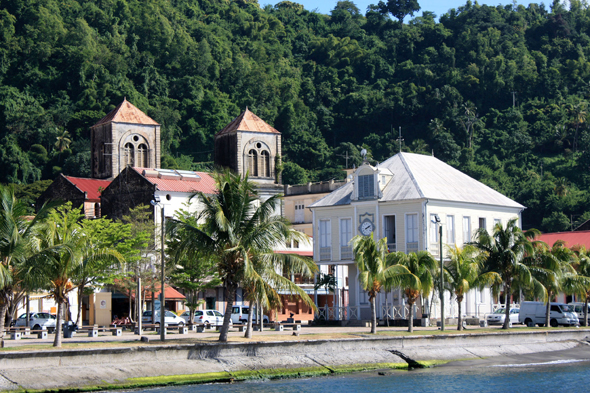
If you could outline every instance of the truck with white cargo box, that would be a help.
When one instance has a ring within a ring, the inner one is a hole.
[[[519,322],[529,326],[534,326],[535,324],[539,326],[544,326],[546,321],[546,303],[530,301],[521,302],[519,317]],[[550,303],[550,326],[557,327],[560,325],[569,326],[579,325],[579,320],[573,309],[573,307],[564,303]]]

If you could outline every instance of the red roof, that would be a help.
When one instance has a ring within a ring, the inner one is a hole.
[[[229,133],[236,131],[247,131],[265,133],[270,133],[279,134],[281,133],[246,108],[247,109],[237,117],[216,135],[221,135]]]
[[[186,299],[185,296],[175,289],[170,286],[166,284],[165,287],[165,300],[181,300]],[[160,295],[160,291],[159,290],[155,293],[154,297],[157,299]],[[150,300],[151,296],[151,293],[148,293],[145,300]],[[134,300],[135,295],[133,292],[131,296]],[[156,287],[159,288],[159,284],[156,284]]]
[[[302,256],[311,257],[313,257],[313,251],[309,251],[289,250],[282,250],[278,251],[278,250],[274,252],[276,253],[285,254],[294,254]]]
[[[536,238],[536,240],[541,240],[546,243],[547,243],[550,248],[557,240],[561,240],[565,242],[566,247],[570,248],[579,245],[584,245],[588,249],[590,249],[590,231],[574,231],[572,232],[565,232],[549,233],[543,234]]]
[[[192,179],[180,179],[180,175],[178,179],[163,178],[157,177],[157,173],[158,169],[144,168],[133,168],[141,175],[145,177],[150,182],[156,185],[158,190],[162,191],[181,192],[191,193],[200,192],[210,195],[216,193],[215,181],[209,173],[203,172],[194,172],[201,178],[197,182]]]
[[[160,125],[124,98],[124,101],[95,124],[92,127],[112,122],[139,124],[148,125]]]
[[[86,193],[86,200],[94,202],[100,202],[100,196],[101,190],[105,189],[110,185],[111,181],[109,180],[96,179],[86,178],[81,178],[69,176],[63,176],[73,184],[81,191]]]

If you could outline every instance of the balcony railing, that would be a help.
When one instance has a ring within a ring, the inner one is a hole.
[[[331,260],[331,247],[320,247],[320,261],[327,261]]]
[[[340,259],[343,260],[351,260],[353,259],[353,255],[352,248],[351,246],[341,246],[341,252]]]
[[[388,251],[391,252],[395,252],[397,251],[396,247],[396,243],[387,243]]]
[[[418,242],[409,242],[407,243],[406,244],[406,251],[409,252],[417,252],[418,250]]]

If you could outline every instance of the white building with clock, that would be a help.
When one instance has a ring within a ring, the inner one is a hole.
[[[367,236],[373,233],[376,239],[387,238],[387,243],[390,251],[414,252],[427,249],[435,258],[439,259],[438,224],[443,225],[443,244],[448,245],[461,245],[470,241],[478,228],[486,228],[489,232],[497,222],[505,223],[516,216],[520,220],[523,206],[432,156],[407,153],[399,153],[374,167],[365,162],[351,176],[351,181],[309,206],[313,216],[314,259],[323,271],[335,274],[338,284],[336,298],[333,302],[334,310],[328,311],[336,320],[355,319],[367,320],[371,317],[367,293],[359,288],[357,271],[349,242],[357,233]],[[405,301],[402,290],[398,289],[387,293],[381,293],[377,298],[377,317],[404,318]],[[492,311],[494,301],[489,290],[480,291],[472,290],[465,297],[462,309],[467,316],[481,316]],[[425,313],[433,317],[439,315],[440,305],[437,293],[417,305],[416,316]],[[446,316],[455,315],[457,307],[455,299],[449,299],[448,294],[445,303]],[[440,224],[436,223],[436,215],[440,220]]]

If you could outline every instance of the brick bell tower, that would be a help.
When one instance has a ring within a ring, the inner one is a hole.
[[[92,153],[91,166],[92,178],[111,179],[115,177],[127,166],[149,168],[159,168],[161,155],[160,144],[160,125],[125,99],[122,103],[91,127],[91,149]]]

